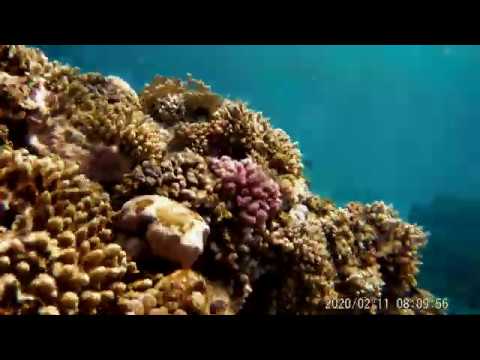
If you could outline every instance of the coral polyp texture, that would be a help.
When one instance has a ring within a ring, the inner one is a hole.
[[[432,294],[418,287],[416,279],[420,264],[420,251],[428,239],[421,227],[402,221],[393,209],[382,202],[370,204],[351,203],[342,208],[312,193],[304,176],[301,153],[285,132],[275,128],[262,114],[249,109],[246,104],[226,99],[215,93],[204,83],[189,76],[186,81],[158,76],[138,94],[120,78],[91,73],[83,74],[77,69],[50,60],[40,50],[18,45],[0,45],[0,314],[126,314],[130,315],[285,314],[437,314]],[[419,301],[425,306],[405,308],[406,300]]]
[[[227,156],[224,156],[219,159],[215,158],[211,160],[211,167],[213,171],[222,180],[221,190],[234,198],[233,203],[238,210],[238,217],[245,222],[246,226],[253,226],[265,228],[266,222],[269,218],[274,217],[279,210],[281,205],[281,196],[278,184],[266,175],[259,165],[255,164],[251,159],[245,159],[241,161],[234,160]]]

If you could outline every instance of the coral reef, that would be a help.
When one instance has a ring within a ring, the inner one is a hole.
[[[301,152],[285,132],[274,128],[262,114],[252,111],[243,103],[221,98],[202,82],[191,77],[184,81],[157,76],[139,95],[120,78],[91,73],[83,74],[77,69],[48,60],[39,50],[18,45],[0,45],[0,314],[129,314],[133,315],[281,313],[296,314],[361,313],[374,314],[437,314],[433,295],[419,288],[416,280],[420,263],[420,249],[426,244],[426,235],[420,227],[403,222],[392,208],[381,202],[370,204],[351,203],[342,209],[311,193],[304,177]],[[370,301],[371,306],[343,308],[334,305],[342,299]],[[399,308],[397,299],[419,300],[429,305],[416,309]],[[381,307],[377,299],[386,299],[391,306]]]

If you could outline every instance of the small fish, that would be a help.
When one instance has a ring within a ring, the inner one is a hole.
[[[313,161],[307,158],[305,158],[304,161],[303,160],[305,166],[308,170],[312,170],[313,168]]]

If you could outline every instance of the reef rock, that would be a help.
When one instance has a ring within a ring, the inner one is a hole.
[[[209,227],[201,216],[179,203],[162,196],[154,195],[138,196],[124,204],[117,222],[118,228],[130,232],[143,232],[153,255],[178,263],[184,268],[190,268],[203,251],[205,241],[210,231]]]

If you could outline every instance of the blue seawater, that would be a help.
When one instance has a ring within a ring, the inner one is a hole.
[[[252,108],[262,111],[276,127],[283,128],[299,143],[308,165],[307,172],[317,193],[332,198],[340,205],[352,200],[367,202],[382,200],[395,206],[404,218],[422,225],[432,234],[424,254],[420,285],[432,291],[436,296],[449,299],[449,313],[458,314],[480,313],[480,241],[476,226],[480,223],[480,145],[480,46],[193,46],[39,46],[51,58],[91,71],[120,76],[138,90],[156,74],[184,78],[188,72],[211,85],[214,91],[233,98],[247,101]]]

